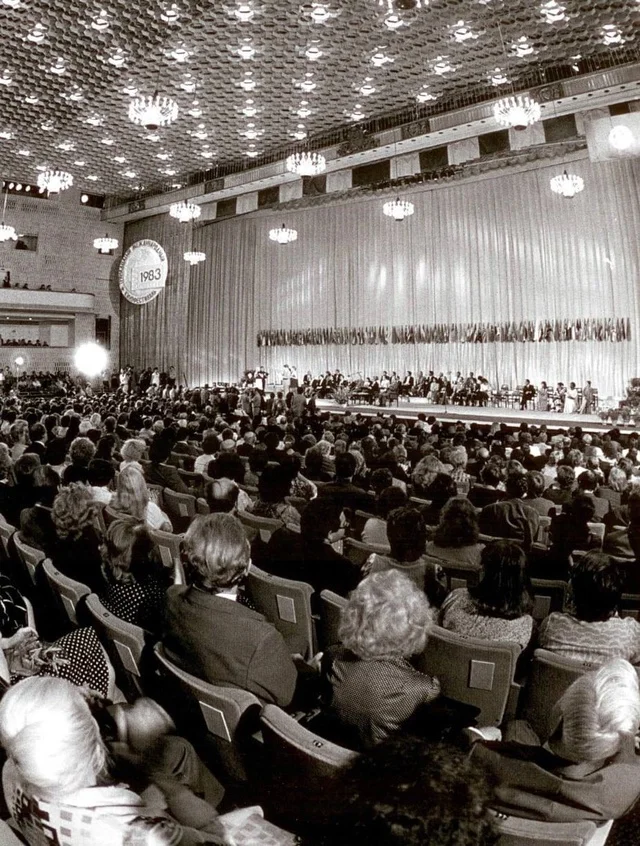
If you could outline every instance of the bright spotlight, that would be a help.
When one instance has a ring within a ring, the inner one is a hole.
[[[612,128],[608,136],[609,142],[613,148],[620,151],[627,150],[634,142],[634,136],[632,130],[628,127],[622,124],[619,124]]]
[[[74,362],[77,369],[86,376],[92,377],[97,375],[103,371],[107,365],[108,361],[108,355],[105,349],[97,344],[92,342],[83,344],[76,349],[74,357]]]
[[[21,367],[25,364],[25,360],[23,356],[17,356],[14,361],[14,362],[17,367]]]

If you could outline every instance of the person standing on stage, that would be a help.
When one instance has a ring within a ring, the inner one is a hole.
[[[255,375],[256,381],[260,383],[261,390],[264,393],[266,389],[266,380],[269,375],[262,364]]]
[[[564,406],[564,414],[575,414],[579,412],[578,397],[578,391],[575,382],[571,381],[567,391]]]
[[[593,412],[594,402],[594,390],[591,385],[591,381],[587,380],[582,392],[582,403],[580,412],[584,414],[589,414]]]
[[[537,411],[548,411],[549,403],[549,395],[547,383],[544,381],[542,381],[538,389],[536,408]]]
[[[520,405],[520,409],[523,410],[527,409],[528,402],[534,398],[536,392],[534,387],[531,383],[529,379],[526,379],[522,390],[521,400]]]

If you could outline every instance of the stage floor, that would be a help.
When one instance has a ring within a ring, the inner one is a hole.
[[[495,422],[518,426],[523,422],[534,424],[545,424],[549,430],[567,429],[579,425],[584,431],[605,432],[613,428],[612,423],[603,423],[597,414],[560,414],[552,412],[542,412],[501,407],[481,407],[449,405],[445,406],[430,403],[418,397],[400,399],[398,404],[382,408],[365,404],[357,404],[341,405],[330,399],[316,400],[318,410],[323,412],[340,413],[347,411],[372,416],[381,411],[385,416],[393,413],[398,418],[415,420],[419,412],[435,417],[439,420],[471,422],[490,424]],[[617,424],[621,432],[635,431],[633,427]]]

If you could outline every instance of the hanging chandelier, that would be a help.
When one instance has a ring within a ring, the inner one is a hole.
[[[201,207],[194,203],[187,201],[181,201],[176,203],[171,204],[169,210],[169,214],[181,222],[189,222],[200,217],[201,213]]]
[[[383,213],[387,216],[392,217],[398,222],[402,221],[405,217],[411,216],[414,212],[414,204],[405,200],[401,201],[398,197],[395,200],[386,202],[383,206]]]
[[[107,254],[118,247],[118,240],[112,237],[105,236],[94,239],[93,243],[93,247],[98,250],[102,254]]]
[[[494,106],[494,117],[500,125],[508,129],[523,130],[540,120],[541,116],[541,108],[539,103],[527,95],[512,95],[499,100]]]
[[[47,190],[49,194],[56,194],[69,188],[73,183],[73,177],[69,172],[58,170],[48,169],[38,175],[37,181],[38,187],[42,190]]]
[[[0,225],[0,242],[5,242],[11,240],[17,240],[17,235],[16,231],[14,227],[7,224],[3,221]]]
[[[291,155],[286,159],[286,169],[291,172],[301,176],[314,176],[326,171],[326,160],[321,154],[314,152],[308,152],[298,152]]]
[[[577,194],[584,190],[584,180],[579,176],[575,174],[569,174],[565,168],[563,174],[553,177],[550,181],[550,187],[553,192],[565,198],[572,198]]]
[[[269,234],[270,240],[275,241],[280,244],[286,244],[297,240],[298,234],[296,230],[292,228],[287,228],[283,222],[282,227],[270,229]]]
[[[158,95],[157,89],[152,96],[139,96],[132,100],[129,106],[129,118],[133,123],[141,125],[147,129],[154,130],[171,124],[178,116],[178,105],[176,101],[169,97]]]
[[[184,260],[192,266],[197,265],[197,264],[206,260],[206,254],[201,251],[186,251],[183,255]]]

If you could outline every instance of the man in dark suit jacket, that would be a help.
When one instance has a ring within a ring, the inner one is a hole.
[[[493,536],[512,539],[521,542],[525,551],[529,551],[536,537],[539,526],[539,515],[535,510],[527,505],[523,498],[528,493],[528,481],[526,475],[514,475],[508,477],[506,481],[506,499],[484,507],[479,515],[479,526],[482,533]]]
[[[45,443],[46,439],[46,430],[43,424],[39,423],[34,423],[30,430],[30,435],[31,443],[24,452],[38,455],[43,461],[46,451],[46,447]]]
[[[237,602],[237,585],[246,573],[250,561],[249,547],[243,527],[237,519],[227,514],[213,514],[195,519],[185,537],[185,549],[193,577],[193,586],[172,586],[167,590],[163,641],[168,657],[184,670],[210,683],[249,691],[265,703],[273,703],[285,708],[291,702],[297,682],[297,672],[289,651],[280,633],[259,613]]]
[[[171,445],[170,441],[157,434],[150,447],[149,454],[151,463],[144,466],[144,475],[147,483],[158,485],[180,493],[191,493],[188,487],[180,477],[175,467],[165,463],[171,454]]]
[[[352,483],[352,479],[356,469],[356,461],[353,455],[347,452],[336,455],[335,466],[336,476],[335,480],[324,485],[319,489],[318,496],[322,498],[331,498],[341,510],[347,507],[356,510],[372,511],[374,502],[373,497],[368,494],[361,488]]]

